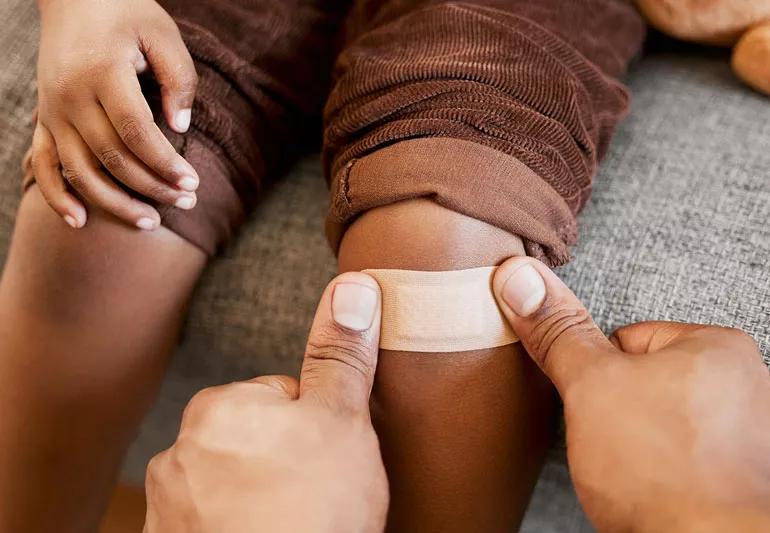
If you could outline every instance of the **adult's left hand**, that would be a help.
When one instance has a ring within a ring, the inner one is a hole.
[[[378,440],[371,423],[368,404],[377,361],[381,312],[379,287],[373,278],[361,273],[345,273],[331,282],[322,296],[309,337],[299,381],[289,376],[268,376],[199,391],[185,410],[176,444],[153,459],[148,468],[146,485],[148,506],[145,533],[191,531],[204,532],[372,532],[384,529],[388,500],[387,479],[380,454]]]

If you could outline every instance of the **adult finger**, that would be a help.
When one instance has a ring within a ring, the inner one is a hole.
[[[249,379],[246,383],[261,385],[277,392],[282,397],[293,400],[297,399],[299,396],[299,383],[295,377],[283,375],[267,375]]]
[[[49,130],[42,124],[38,123],[34,132],[31,151],[31,167],[42,196],[53,210],[64,219],[67,224],[76,229],[83,227],[87,220],[87,214],[84,206],[77,198],[68,191],[60,167],[60,163],[55,142]]]
[[[141,89],[134,67],[126,64],[112,73],[99,88],[97,95],[112,125],[126,147],[160,177],[182,189],[191,192],[197,189],[199,181],[196,171],[174,148],[155,122]]]
[[[104,210],[131,225],[144,230],[154,230],[160,225],[160,215],[153,207],[133,198],[115,184],[113,180],[99,170],[99,163],[78,133],[70,127],[64,127],[54,132],[61,162],[62,175],[72,188],[87,202]]]
[[[198,80],[193,60],[183,41],[176,25],[172,22],[168,26],[164,25],[163,29],[143,38],[141,45],[141,50],[147,59],[160,86],[163,110],[166,120],[170,127],[179,133],[185,133],[189,128],[191,121],[191,113]]]
[[[619,349],[629,354],[643,354],[659,350],[669,345],[683,336],[702,329],[704,325],[664,321],[645,321],[621,327],[614,331],[610,337],[610,341]]]
[[[611,336],[611,340],[615,346],[627,353],[636,354],[642,354],[656,352],[671,347],[680,346],[699,351],[716,350],[726,354],[740,353],[744,352],[749,353],[757,349],[756,342],[752,337],[740,329],[720,326],[674,322],[658,321],[651,321],[637,323],[619,328]]]
[[[563,394],[566,388],[587,366],[595,363],[615,349],[594,322],[586,309],[574,294],[546,265],[532,258],[518,257],[507,260],[497,269],[493,282],[493,290],[504,315],[530,355]]]
[[[328,285],[321,298],[309,336],[300,377],[300,400],[311,397],[331,406],[348,410],[368,413],[368,404],[377,362],[380,329],[381,301],[379,286],[373,278],[363,273],[351,272],[340,275]]]

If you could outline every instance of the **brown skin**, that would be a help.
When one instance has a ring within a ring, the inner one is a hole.
[[[572,292],[543,264],[526,257],[507,261],[497,272],[493,284],[500,306],[528,352],[554,383],[564,402],[570,472],[583,508],[599,531],[715,531],[761,532],[770,530],[770,421],[770,375],[752,338],[737,329],[666,322],[645,322],[621,328],[608,341]],[[544,281],[546,296],[538,308],[525,316],[517,315],[517,298],[511,296],[518,269],[530,264]]]
[[[32,161],[41,191],[52,208],[75,229],[85,225],[87,214],[83,200],[108,212],[132,226],[148,229],[156,229],[161,221],[158,212],[148,204],[131,198],[112,178],[144,196],[188,210],[195,205],[199,179],[194,169],[175,150],[154,122],[152,113],[141,91],[137,75],[150,69],[161,86],[164,113],[170,126],[181,133],[187,130],[197,79],[192,60],[171,17],[153,0],[104,1],[100,0],[39,0],[41,16],[41,37],[38,64],[39,113],[32,148]],[[67,184],[79,194],[74,196],[67,188]]]
[[[146,508],[145,491],[143,486],[136,486],[125,484],[119,484],[112,495],[110,502],[99,530],[100,533],[137,533],[142,531],[145,522]]]
[[[511,531],[520,523],[552,435],[554,412],[553,388],[517,344],[499,348],[447,354],[434,354],[382,351],[372,397],[372,415],[380,440],[391,489],[391,503],[387,529],[394,532]],[[370,268],[394,268],[424,270],[451,270],[498,264],[511,255],[524,255],[522,240],[497,228],[443,208],[427,200],[412,200],[372,210],[358,219],[346,233],[339,252],[339,265],[342,272]]]
[[[195,396],[185,410],[178,439],[172,447],[154,458],[148,468],[146,488],[148,507],[145,533],[194,531],[202,533],[270,531],[275,532],[379,533],[384,529],[388,500],[387,479],[369,413],[369,400],[377,362],[380,322],[379,288],[375,280],[362,273],[346,273],[331,282],[322,296],[310,334],[299,380],[288,376],[268,376],[204,390]],[[370,294],[364,329],[353,330],[336,320],[335,305],[344,296],[340,287],[348,288],[348,301],[358,300],[356,292],[364,291]]]
[[[35,186],[22,198],[11,248],[0,285],[0,405],[4,406],[0,420],[0,519],[0,531],[51,532],[95,531],[115,481],[121,458],[158,389],[169,354],[176,342],[189,296],[205,264],[205,254],[165,228],[151,233],[135,230],[93,207],[89,224],[81,230],[72,230],[48,207]]]

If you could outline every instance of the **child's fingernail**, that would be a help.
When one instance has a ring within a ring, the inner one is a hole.
[[[533,266],[527,264],[516,269],[506,281],[503,286],[501,293],[503,299],[511,308],[516,314],[522,317],[526,317],[530,315],[540,308],[545,298],[546,292],[545,285],[542,277]]]
[[[183,195],[178,197],[174,204],[176,208],[187,210],[192,209],[196,204],[197,200],[196,196],[191,194],[186,194],[188,195]]]
[[[195,191],[198,188],[199,182],[198,178],[191,176],[185,176],[179,180],[177,184],[180,189],[191,192]]]
[[[64,218],[65,222],[70,226],[75,229],[78,229],[80,226],[77,221],[73,216],[69,215],[65,215]]]
[[[336,323],[342,327],[356,331],[367,331],[371,326],[376,313],[378,302],[378,293],[372,288],[358,283],[340,282],[335,285],[332,297],[332,316]]]
[[[156,229],[157,225],[156,221],[151,218],[147,217],[142,217],[136,222],[136,226],[141,229],[146,230],[151,230]]]
[[[191,122],[191,109],[183,109],[176,112],[174,116],[174,120],[177,131],[184,133],[188,130]]]

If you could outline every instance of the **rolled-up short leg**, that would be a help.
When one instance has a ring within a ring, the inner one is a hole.
[[[372,403],[373,418],[379,434],[391,488],[391,506],[388,529],[393,532],[512,531],[520,521],[540,469],[553,427],[554,398],[550,385],[516,343],[502,347],[461,352],[381,352]],[[422,270],[456,270],[497,264],[509,256],[524,254],[521,240],[501,230],[439,206],[427,200],[412,200],[369,211],[355,222],[347,232],[340,248],[340,270],[359,270],[370,268]]]
[[[348,23],[349,42],[337,62],[335,83],[327,105],[324,150],[326,173],[332,187],[332,207],[326,224],[330,240],[336,248],[347,226],[366,210],[410,198],[429,197],[440,205],[498,227],[522,238],[527,253],[554,265],[564,264],[577,237],[575,216],[589,198],[597,163],[605,154],[614,129],[627,111],[629,95],[618,79],[643,40],[644,23],[627,0],[462,0],[359,0]]]

